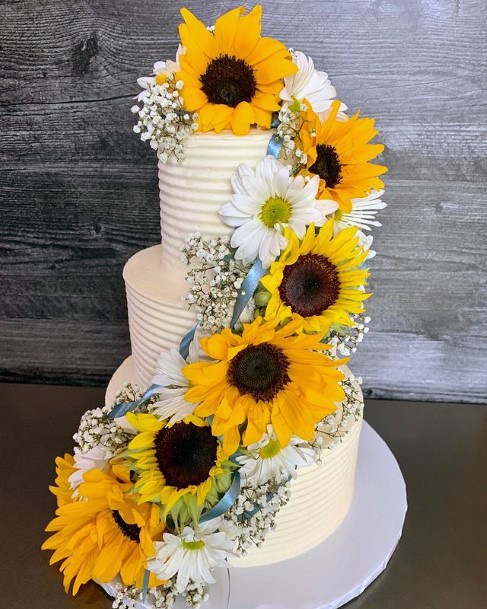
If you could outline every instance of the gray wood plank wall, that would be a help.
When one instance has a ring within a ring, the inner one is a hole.
[[[220,13],[234,6],[233,2],[149,0],[2,0],[0,38],[0,130],[1,209],[0,224],[0,380],[102,385],[129,351],[122,264],[137,250],[159,242],[156,160],[151,150],[132,134],[131,98],[138,90],[136,78],[149,72],[154,61],[173,56],[177,45],[178,10],[185,4],[210,23]],[[318,68],[326,70],[348,107],[376,117],[386,148],[388,208],[382,213],[383,228],[377,232],[372,284],[376,296],[370,301],[371,331],[351,367],[363,376],[366,395],[374,397],[478,402],[487,399],[486,344],[486,124],[486,12],[484,0],[268,0],[263,2],[266,33],[312,55]]]

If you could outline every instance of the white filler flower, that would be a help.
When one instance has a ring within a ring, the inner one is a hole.
[[[295,478],[297,474],[296,468],[310,465],[314,460],[314,453],[313,449],[296,436],[292,436],[291,440],[287,446],[282,448],[279,443],[271,425],[267,425],[267,431],[260,441],[248,447],[249,454],[238,456],[237,460],[242,466],[239,471],[249,486],[256,487],[274,478],[281,479]]]
[[[329,109],[333,100],[336,96],[336,90],[328,78],[327,73],[316,70],[312,59],[298,50],[293,53],[293,61],[298,67],[298,71],[294,74],[284,79],[284,87],[279,95],[286,104],[291,105],[296,101],[301,102],[305,99],[309,102],[314,112],[318,114],[322,120]],[[342,102],[339,111],[342,112],[346,110],[347,106]]]
[[[195,335],[190,345],[187,361],[182,357],[178,351],[174,349],[161,353],[157,365],[155,374],[151,383],[162,386],[156,391],[159,398],[151,407],[151,412],[162,419],[170,419],[169,423],[175,423],[183,419],[194,411],[195,405],[185,401],[184,397],[189,387],[189,382],[183,374],[182,369],[189,363],[197,362],[199,358],[199,341]]]
[[[232,550],[234,543],[229,540],[224,532],[217,532],[222,522],[221,517],[199,525],[197,532],[188,526],[184,528],[182,534],[178,536],[168,533],[164,533],[162,542],[155,542],[155,557],[147,562],[148,569],[156,575],[158,579],[165,580],[171,579],[177,573],[176,587],[179,593],[184,592],[190,581],[199,582],[214,583],[215,580],[211,572],[215,566],[228,567],[227,559],[235,555]]]
[[[68,480],[70,484],[71,489],[76,490],[79,485],[83,482],[83,475],[87,472],[93,469],[98,469],[102,471],[107,471],[109,466],[109,460],[113,454],[99,444],[84,453],[80,451],[75,452],[73,465],[75,470],[70,476]]]
[[[334,201],[316,199],[319,180],[318,175],[306,182],[302,176],[293,177],[289,175],[289,168],[271,156],[267,156],[257,164],[255,171],[245,164],[241,164],[232,178],[233,195],[231,201],[224,204],[218,212],[225,223],[236,228],[231,238],[231,246],[236,248],[235,258],[247,265],[260,258],[266,270],[287,245],[287,240],[282,234],[285,227],[290,227],[300,239],[304,237],[307,225],[313,223],[317,226],[322,226],[326,220],[326,216],[337,209],[337,205]]]

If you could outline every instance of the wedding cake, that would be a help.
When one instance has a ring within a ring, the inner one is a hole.
[[[365,308],[369,260],[373,257],[371,227],[380,225],[375,216],[383,207],[381,174],[387,169],[371,162],[384,148],[369,141],[376,135],[374,120],[348,114],[325,73],[316,70],[310,57],[261,34],[261,9],[258,5],[247,14],[243,8],[232,9],[208,28],[186,9],[182,9],[181,43],[175,60],[155,63],[153,76],[139,79],[142,90],[133,109],[138,121],[133,130],[157,152],[159,169],[161,244],[136,253],[124,267],[132,356],[112,378],[104,406],[87,412],[82,418],[73,454],[58,458],[56,485],[50,488],[57,497],[58,511],[46,530],[53,533],[43,547],[54,551],[51,562],[62,561],[66,590],[76,590],[92,578],[116,595],[115,606],[171,607],[178,595],[197,608],[207,597],[215,566],[245,567],[266,565],[295,557],[322,543],[342,523],[351,505],[363,409],[360,383],[346,366],[368,329]]]

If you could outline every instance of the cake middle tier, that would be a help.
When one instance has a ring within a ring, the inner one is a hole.
[[[161,352],[173,348],[178,348],[181,340],[196,321],[196,314],[189,310],[183,300],[187,293],[188,287],[185,277],[186,268],[181,263],[175,268],[162,263],[162,246],[158,245],[141,251],[131,257],[124,267],[123,276],[125,280],[130,334],[136,381],[143,391],[151,385],[157,362]]]
[[[230,132],[214,133],[197,133],[188,138],[185,143],[185,159],[178,163],[173,156],[164,164],[159,161],[159,178],[162,250],[163,262],[169,269],[174,263],[179,273],[180,267],[181,246],[190,232],[199,231],[208,236],[230,235],[233,229],[222,222],[218,213],[221,206],[232,197],[231,177],[242,162],[253,168],[266,156],[268,144],[273,132],[253,129],[247,136],[237,136]]]

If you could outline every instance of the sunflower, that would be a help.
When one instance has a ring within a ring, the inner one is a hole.
[[[139,505],[135,494],[127,494],[133,491],[129,470],[121,465],[113,465],[108,474],[95,469],[85,473],[83,483],[79,486],[77,499],[58,508],[56,515],[45,530],[54,534],[43,544],[42,549],[54,550],[50,564],[63,560],[60,569],[64,575],[64,586],[67,593],[73,581],[73,594],[77,593],[81,585],[92,579],[108,584],[118,573],[124,584],[142,588],[147,559],[154,555],[154,542],[161,539],[165,524],[160,518],[159,506],[147,504]],[[149,585],[153,586],[163,583],[151,574]]]
[[[179,499],[189,494],[196,498],[197,504],[200,508],[210,494],[218,477],[227,474],[231,465],[226,459],[226,455],[217,437],[213,435],[208,424],[198,417],[191,415],[174,424],[168,424],[151,414],[141,414],[127,413],[127,420],[140,432],[129,444],[129,457],[134,460],[134,468],[139,477],[134,488],[140,495],[139,502],[156,502],[164,505],[167,515]]]
[[[342,325],[354,325],[350,315],[363,312],[364,308],[362,302],[372,294],[363,291],[369,272],[358,267],[367,259],[367,252],[360,247],[356,227],[346,228],[333,237],[334,227],[332,218],[316,234],[314,225],[310,225],[301,243],[290,231],[286,236],[289,241],[288,247],[276,262],[271,265],[269,274],[261,278],[261,283],[271,294],[265,313],[265,320],[275,319],[278,323],[295,315],[302,320],[304,332],[317,332],[321,338],[333,324]]]
[[[56,497],[58,507],[62,507],[62,506],[72,502],[73,489],[69,481],[70,476],[76,471],[74,465],[75,461],[73,456],[67,453],[62,457],[57,457],[55,461],[56,467],[56,474],[55,485],[49,487],[50,490]]]
[[[344,377],[337,367],[344,361],[333,361],[320,352],[327,347],[320,342],[321,336],[301,334],[302,320],[294,319],[281,329],[276,329],[275,323],[262,323],[262,318],[257,318],[253,323],[243,325],[242,335],[235,334],[229,329],[224,329],[221,333],[201,339],[201,347],[215,362],[204,361],[187,365],[182,371],[192,384],[186,395],[185,400],[199,404],[195,410],[196,414],[205,417],[213,416],[212,425],[214,433],[224,438],[223,443],[226,451],[233,452],[239,447],[241,427],[246,426],[243,435],[243,444],[247,446],[260,441],[268,426],[272,422],[281,447],[287,446],[293,433],[304,440],[311,440],[314,435],[315,424],[336,409],[335,403],[343,400],[343,391],[338,382]]]
[[[378,133],[374,128],[374,118],[360,118],[358,113],[344,121],[336,119],[341,102],[337,100],[332,103],[330,111],[324,123],[310,108],[305,112],[303,127],[300,132],[301,146],[307,157],[307,169],[304,174],[314,174],[320,176],[319,198],[336,200],[341,210],[348,213],[352,210],[351,198],[365,197],[371,189],[381,189],[384,185],[379,176],[387,171],[386,166],[368,163],[384,150],[383,144],[370,144],[369,141]]]
[[[260,36],[262,6],[255,6],[247,16],[243,7],[236,8],[219,17],[212,33],[189,10],[182,8],[181,13],[185,22],[181,24],[179,30],[185,52],[179,56],[181,69],[175,77],[184,83],[181,93],[186,110],[198,112],[199,130],[204,131],[214,130],[218,133],[230,127],[236,135],[246,135],[253,123],[267,129],[271,126],[272,113],[279,110],[279,94],[283,85],[281,79],[296,72],[297,68],[285,46],[277,40]]]

